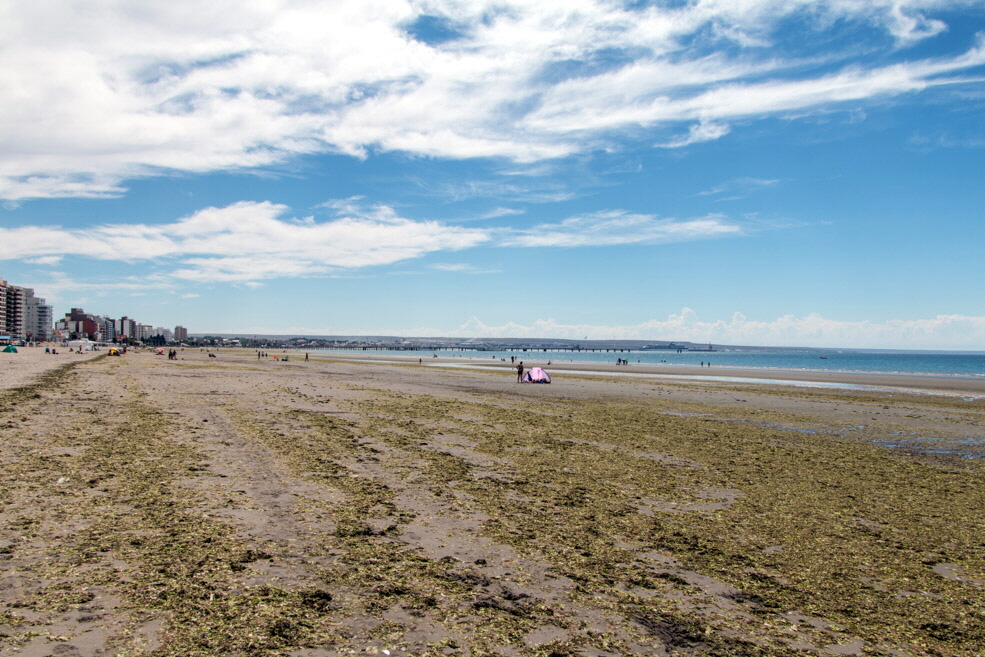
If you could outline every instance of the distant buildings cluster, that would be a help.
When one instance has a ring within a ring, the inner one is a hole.
[[[188,331],[184,326],[175,326],[173,330],[140,323],[126,316],[117,319],[88,313],[81,308],[73,308],[54,324],[56,336],[66,340],[86,339],[98,342],[132,342],[164,344],[188,340]]]
[[[188,330],[179,325],[171,329],[143,324],[126,316],[116,319],[87,313],[81,308],[74,308],[61,319],[55,321],[52,306],[46,305],[44,299],[35,296],[33,289],[9,284],[0,278],[0,337],[10,341],[41,342],[86,339],[98,342],[134,342],[163,344],[188,340]]]

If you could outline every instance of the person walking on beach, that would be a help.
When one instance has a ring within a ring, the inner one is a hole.
[[[520,362],[517,366],[517,382],[521,382],[524,371],[523,363],[521,360]]]

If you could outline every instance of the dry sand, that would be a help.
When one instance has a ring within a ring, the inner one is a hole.
[[[519,385],[507,363],[493,371],[436,367],[434,360],[387,363],[291,353],[288,363],[245,350],[181,351],[177,362],[144,350],[118,358],[24,350],[0,359],[0,565],[0,655],[409,655],[978,655],[985,642],[985,400],[981,381],[930,378],[825,376],[825,380],[887,389],[824,389],[735,383],[752,373],[705,369],[690,374],[725,376],[719,380],[676,380],[625,375],[690,373],[662,368],[553,366],[553,385]]]
[[[45,353],[45,347],[17,347],[18,353],[0,353],[0,389],[6,389],[24,385],[30,382],[45,372],[62,367],[69,363],[87,360],[101,356],[106,352],[69,352],[67,348],[56,347],[57,354]]]

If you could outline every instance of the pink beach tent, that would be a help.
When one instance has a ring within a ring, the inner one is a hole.
[[[539,367],[533,367],[527,371],[522,380],[526,383],[551,383],[551,379],[549,374],[546,371]]]

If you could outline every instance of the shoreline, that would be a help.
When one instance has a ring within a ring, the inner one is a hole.
[[[553,375],[564,373],[577,376],[611,376],[673,382],[708,384],[794,386],[827,389],[861,390],[985,398],[985,379],[963,375],[944,375],[872,372],[775,369],[731,367],[702,367],[674,364],[641,364],[617,365],[613,363],[569,361],[547,363],[549,359],[528,359],[524,362],[527,370],[530,366],[544,367]],[[311,351],[308,356],[315,360],[343,362],[412,365],[454,369],[479,369],[513,374],[516,365],[496,359],[443,356],[427,358],[416,356],[391,354]],[[25,385],[42,373],[68,363],[92,359],[106,354],[106,350],[97,352],[45,354],[43,348],[24,347],[16,354],[0,354],[0,389]],[[271,351],[269,359],[289,355],[290,361],[303,360],[304,350]],[[244,356],[257,353],[254,349],[225,347],[210,350],[218,354],[228,353]],[[201,350],[190,348],[177,353],[198,354]],[[133,353],[152,353],[150,349],[134,349]]]
[[[897,373],[770,369],[729,367],[697,367],[685,365],[643,364],[618,365],[611,363],[566,361],[547,365],[548,359],[527,359],[524,366],[549,367],[551,373],[560,372],[582,375],[607,375],[687,381],[716,382],[743,385],[798,385],[828,388],[867,389],[882,391],[899,390],[914,393],[985,397],[985,379],[958,375],[938,375]],[[434,367],[475,368],[510,371],[515,369],[515,365],[500,360],[442,356],[429,358],[389,354],[309,352],[315,358],[340,361],[415,364]]]

